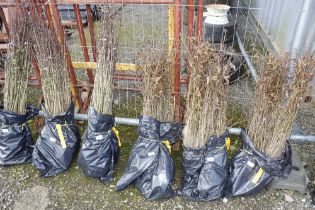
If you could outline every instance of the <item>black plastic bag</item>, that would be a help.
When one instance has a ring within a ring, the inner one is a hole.
[[[114,127],[115,123],[113,115],[106,115],[98,113],[93,107],[89,107],[88,116],[88,127],[84,134],[82,138],[83,140],[81,148],[78,159],[78,165],[82,168],[85,175],[97,178],[100,178],[102,182],[107,182],[111,180],[114,168],[118,160],[119,154],[119,149],[120,143],[118,137],[115,132]]]
[[[26,115],[22,115],[7,111],[3,110],[0,110],[0,164],[1,166],[18,164],[31,162],[32,159],[33,145],[31,132],[26,122],[33,117],[38,114],[38,110],[33,106],[31,105],[27,107]]]
[[[116,185],[116,192],[124,189],[133,182],[142,195],[147,199],[153,200],[171,197],[175,195],[171,182],[173,181],[175,168],[174,169],[174,164],[170,154],[171,145],[181,136],[182,126],[178,124],[168,123],[162,123],[152,117],[146,116],[141,116],[138,131],[139,137],[130,154],[127,166],[123,175]]]
[[[225,197],[237,196],[241,196],[252,195],[258,193],[264,189],[266,185],[270,182],[273,176],[282,176],[284,177],[289,175],[291,171],[292,167],[292,162],[291,157],[292,151],[289,143],[288,143],[282,159],[272,159],[263,154],[257,150],[255,148],[250,138],[242,128],[241,137],[243,141],[243,147],[240,153],[235,156],[231,169],[231,172],[228,178],[226,187],[225,192]]]
[[[228,174],[228,170],[227,153],[225,145],[228,134],[226,133],[218,137],[212,136],[208,141],[204,148],[192,148],[184,147],[184,150],[182,164],[182,181],[180,189],[178,190],[178,194],[183,196],[191,200],[206,200],[208,201],[217,199],[222,197]]]
[[[66,170],[70,165],[72,161],[75,154],[79,147],[79,142],[80,136],[77,128],[74,122],[74,106],[72,102],[70,106],[66,113],[55,116],[48,116],[43,105],[42,107],[45,114],[45,124],[37,141],[34,148],[33,155],[33,165],[39,170],[41,177],[47,177],[56,175]]]

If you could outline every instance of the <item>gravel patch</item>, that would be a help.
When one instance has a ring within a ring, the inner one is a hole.
[[[34,209],[40,210],[44,210],[48,207],[49,203],[49,192],[48,188],[40,186],[35,186],[23,192],[18,201],[19,202],[16,202],[13,209],[15,210]]]

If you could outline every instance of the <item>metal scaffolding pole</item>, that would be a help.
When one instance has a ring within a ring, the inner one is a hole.
[[[139,126],[139,119],[129,118],[115,117],[115,123],[121,125]],[[299,134],[292,134],[289,139],[289,140],[293,141],[302,142],[310,142],[315,143],[315,136],[310,136]],[[75,114],[74,117],[75,120],[86,121],[88,120],[88,115],[86,114]],[[242,128],[229,128],[229,133],[235,135],[240,135],[241,129]],[[39,116],[43,117],[45,112],[41,111],[39,112]]]
[[[236,36],[238,44],[239,47],[241,52],[244,57],[245,61],[252,76],[255,82],[258,80],[258,76],[256,71],[252,63],[251,62],[249,57],[248,54],[247,54],[242,42],[238,33],[236,31]]]

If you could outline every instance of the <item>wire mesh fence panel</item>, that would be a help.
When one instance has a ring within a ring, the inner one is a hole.
[[[141,113],[142,107],[141,84],[141,74],[137,71],[136,67],[141,61],[142,57],[150,52],[153,58],[155,52],[167,49],[168,42],[168,4],[153,4],[108,4],[113,6],[117,11],[119,17],[115,23],[118,39],[118,61],[115,77],[115,95],[114,106],[116,110],[117,116],[137,118]],[[99,32],[100,23],[99,22],[102,12],[102,8],[107,4],[92,4],[93,21],[94,35],[91,35],[91,29],[88,20],[87,6],[83,4],[79,4],[80,18],[83,25],[83,31],[80,31],[76,12],[73,4],[55,4],[51,1],[48,5],[37,2],[35,5],[43,9],[42,16],[48,19],[51,15],[54,30],[63,48],[69,50],[70,58],[75,74],[76,85],[79,89],[79,95],[82,100],[88,99],[92,85],[88,78],[87,70],[96,69],[95,58],[92,45],[93,39],[97,40]],[[57,29],[58,20],[54,20],[53,6],[57,6],[57,12],[64,30],[62,35]],[[83,36],[87,45],[82,45],[82,36]],[[88,56],[86,56],[83,48],[87,48]],[[72,81],[69,84],[69,88],[73,86]],[[91,61],[90,65],[86,61]]]
[[[303,52],[314,51],[314,25],[312,21],[315,16],[305,9],[305,2],[296,0],[289,3],[283,1],[269,0],[265,2],[254,0],[232,0],[230,1],[205,1],[204,4],[230,4],[229,18],[231,38],[228,42],[214,44],[215,49],[223,52],[232,57],[234,66],[231,71],[233,79],[230,83],[229,94],[229,120],[231,126],[240,127],[246,126],[255,92],[255,83],[252,78],[252,69],[247,63],[252,62],[255,72],[259,75],[263,63],[269,52],[280,54],[284,52],[290,52],[298,34],[297,30],[302,16],[307,14],[306,22],[308,33],[304,34],[301,48]],[[195,35],[198,30],[198,1],[189,1],[185,1],[161,4],[156,2],[142,4],[141,2],[134,3],[124,2],[115,4],[114,8],[118,10],[119,19],[115,22],[118,33],[118,58],[115,76],[115,94],[114,105],[117,116],[137,118],[141,113],[142,107],[142,100],[141,89],[142,79],[137,67],[144,55],[167,48],[170,40],[170,30],[170,17],[175,21],[171,24],[180,24],[181,48],[180,54],[181,112],[182,118],[185,113],[185,100],[189,75],[189,68],[187,64],[187,56],[189,56],[189,40],[194,45],[196,41]],[[89,89],[92,85],[88,80],[87,70],[96,68],[93,52],[91,29],[88,20],[87,8],[83,1],[71,1],[70,4],[58,4],[58,14],[64,27],[65,43],[63,43],[69,50],[75,71],[76,80],[80,89],[80,97],[86,99],[89,94]],[[95,4],[91,3],[94,33],[94,40],[98,37],[102,4],[95,0]],[[73,3],[78,3],[85,38],[86,46],[82,46],[82,31],[79,30]],[[169,6],[174,9],[177,5],[181,12],[181,22],[176,23],[179,17],[169,13]],[[189,22],[188,16],[189,7],[193,9],[193,21]],[[187,36],[191,22],[193,31],[192,37]],[[83,51],[83,47],[87,48],[89,65]],[[313,101],[314,92],[310,91],[308,100]],[[43,9],[49,9],[48,5],[36,3]],[[202,25],[202,33],[206,33],[204,25]],[[243,53],[239,44],[245,48]],[[226,36],[225,31],[221,36]],[[53,4],[57,2],[47,2]],[[193,6],[188,3],[193,2]],[[48,15],[44,11],[44,16]],[[309,4],[313,6],[314,2]]]

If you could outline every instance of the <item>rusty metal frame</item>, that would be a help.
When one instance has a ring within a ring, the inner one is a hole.
[[[124,4],[171,4],[175,1],[171,0],[56,0],[57,4],[103,4],[107,3]]]
[[[40,6],[42,5],[41,0],[33,0],[36,8],[37,9],[37,13],[41,15],[40,16],[44,15],[44,12],[42,7]]]
[[[52,1],[54,2],[47,4],[48,13],[51,13],[53,19],[53,24],[55,24],[56,32],[56,33],[61,44],[63,45],[64,49],[65,57],[68,67],[70,78],[71,91],[77,108],[82,108],[82,102],[79,93],[78,84],[72,62],[71,56],[68,48],[66,44],[65,39],[64,32],[59,13],[58,9],[56,5],[56,1]]]
[[[121,4],[173,4],[174,2],[174,0],[56,0],[52,3],[55,4],[104,4],[108,3]],[[17,3],[13,3],[12,0],[0,0],[0,6],[12,6]]]
[[[76,19],[81,45],[83,52],[84,58],[86,62],[90,62],[90,59],[87,47],[87,44],[84,30],[83,25],[82,19],[78,3],[73,5],[74,10],[74,14]],[[92,97],[93,88],[89,88],[88,91],[88,96],[84,102],[83,100],[83,103],[82,112],[86,112],[87,109],[90,103],[91,95]],[[94,79],[93,72],[91,69],[87,68],[86,71],[89,84],[94,84]]]
[[[192,49],[194,29],[194,0],[188,0],[187,3],[188,16],[187,19],[187,36],[188,42],[187,44],[189,53],[191,53]],[[188,65],[186,65],[187,69],[187,75],[186,82],[187,86],[189,84],[190,76],[190,69]]]
[[[202,37],[202,26],[203,16],[204,0],[198,0],[197,13],[197,18],[196,35],[196,43],[198,46],[198,42],[201,41]]]
[[[84,58],[86,62],[90,62],[90,59],[87,47],[87,44],[84,30],[83,25],[83,24],[79,8],[80,7],[76,4],[73,5],[74,9],[74,14],[76,19],[77,25],[78,30],[81,44],[83,52]],[[92,84],[94,82],[94,78],[93,73],[91,69],[88,68],[86,69],[89,82],[90,83]]]
[[[188,13],[187,22],[187,30],[188,44],[188,48],[190,52],[192,48],[192,41],[194,26],[194,0],[187,0],[187,5],[188,3],[187,8],[188,12],[186,13]]]
[[[6,32],[9,33],[9,27],[7,22],[6,19],[4,12],[2,7],[0,7],[0,17],[2,18],[3,22],[3,23],[5,27]]]
[[[86,4],[86,8],[87,18],[88,25],[90,33],[91,44],[93,56],[94,62],[98,61],[97,60],[97,56],[96,43],[94,27],[93,16],[91,6],[90,4]]]

